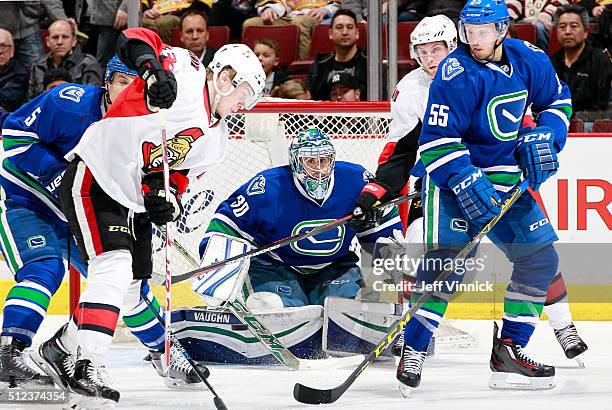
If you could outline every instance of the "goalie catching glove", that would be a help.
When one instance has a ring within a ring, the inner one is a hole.
[[[144,206],[151,222],[159,226],[169,222],[176,221],[182,213],[183,208],[180,202],[180,196],[186,188],[186,184],[187,178],[179,172],[173,172],[170,177],[170,197],[166,198],[162,173],[147,175],[143,180],[142,188],[144,199]]]

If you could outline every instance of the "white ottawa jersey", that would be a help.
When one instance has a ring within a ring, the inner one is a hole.
[[[162,171],[163,167],[160,114],[149,112],[144,101],[144,81],[138,77],[119,96],[103,119],[93,124],[87,129],[78,145],[65,156],[70,161],[76,154],[85,162],[97,182],[106,193],[122,205],[136,212],[145,212],[141,183],[145,174]],[[185,49],[165,46],[161,52],[173,61],[172,69],[177,81],[177,98],[171,108],[165,110],[166,131],[170,169],[189,170],[188,176],[191,181],[224,159],[228,134],[225,122],[220,120],[214,127],[210,127],[210,110],[206,87],[206,70],[199,60]]]
[[[429,90],[432,80],[423,68],[419,68],[412,71],[402,78],[396,87],[392,97],[391,106],[391,114],[392,120],[390,124],[390,129],[387,142],[396,142],[413,130],[420,120],[422,122],[427,105]]]

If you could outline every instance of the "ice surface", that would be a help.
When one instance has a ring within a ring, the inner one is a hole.
[[[566,359],[547,322],[540,322],[528,349],[535,359],[557,367],[557,388],[545,392],[522,391],[492,391],[487,387],[490,374],[488,367],[492,334],[492,321],[463,320],[457,322],[458,326],[476,336],[479,342],[468,348],[437,348],[435,357],[426,359],[421,386],[406,400],[401,396],[395,377],[395,364],[391,361],[375,364],[366,370],[346,393],[334,405],[310,406],[296,402],[292,395],[294,383],[298,381],[313,387],[330,388],[339,384],[346,378],[352,369],[292,372],[279,367],[271,368],[240,367],[212,365],[210,381],[229,409],[304,409],[308,408],[331,409],[408,409],[412,410],[431,409],[527,409],[550,410],[577,409],[612,409],[612,322],[576,322],[577,329],[590,348],[584,355],[586,369],[580,369],[574,360]],[[213,409],[212,395],[207,391],[185,391],[169,390],[150,365],[142,360],[147,350],[134,343],[115,344],[110,354],[109,366],[111,376],[120,388],[121,399],[116,409]],[[57,317],[48,317],[35,341],[36,345],[51,336],[64,319]],[[50,410],[54,406],[39,406]]]

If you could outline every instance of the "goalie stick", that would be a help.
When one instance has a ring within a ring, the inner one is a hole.
[[[316,235],[339,226],[343,225],[353,218],[352,214],[317,227],[307,232],[290,236],[271,243],[265,246],[251,250],[240,255],[235,256],[189,272],[179,275],[175,275],[172,279],[172,283],[178,283],[220,267],[230,263],[257,256],[277,249],[282,247]],[[381,209],[399,204],[418,197],[422,194],[419,192],[404,195],[377,206],[376,208]]]
[[[431,290],[422,294],[416,302],[400,319],[394,328],[391,329],[376,347],[349,376],[343,383],[336,387],[329,389],[318,389],[306,386],[299,383],[295,384],[293,393],[296,400],[302,403],[311,404],[327,404],[335,402],[354,382],[357,378],[388,346],[392,346],[402,330],[413,314],[423,305],[425,301],[433,292]],[[501,209],[500,213],[490,220],[474,237],[471,241],[467,243],[455,257],[450,265],[455,267],[455,261],[466,258],[480,241],[496,224],[525,191],[528,186],[528,180],[524,180],[515,186],[510,192],[506,200],[500,205]],[[451,275],[453,271],[449,269],[442,272],[434,281],[439,282],[446,280]]]

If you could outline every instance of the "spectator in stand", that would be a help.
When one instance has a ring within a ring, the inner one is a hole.
[[[260,39],[255,42],[253,50],[261,63],[266,77],[266,83],[263,91],[263,95],[269,95],[272,89],[286,81],[289,80],[289,74],[279,69],[280,58],[278,56],[280,52],[278,45],[275,41],[268,39]]]
[[[355,14],[349,10],[341,9],[336,12],[332,18],[332,23],[329,30],[329,36],[334,44],[335,51],[330,54],[317,54],[315,60],[308,73],[307,84],[314,100],[330,100],[330,90],[329,83],[335,73],[343,72],[351,74],[358,81],[362,100],[367,100],[367,58],[364,51],[357,46],[359,35]]]
[[[97,1],[75,0],[75,14],[81,31],[87,34],[89,38],[82,51],[94,55],[105,71],[107,61],[115,55],[115,44],[121,30],[127,27],[127,0],[111,0]]]
[[[441,14],[445,15],[455,22],[455,25],[458,21],[460,12],[467,0],[410,0],[404,5],[400,5],[400,11],[398,15],[398,21],[419,21],[425,17]]]
[[[243,24],[245,20],[257,16],[256,4],[257,0],[218,0],[214,2],[208,15],[209,26],[229,26],[230,30],[230,37],[233,39],[240,39]]]
[[[360,101],[360,90],[356,79],[350,74],[341,72],[333,75],[329,83],[330,91],[330,101],[334,102],[341,101]]]
[[[612,1],[608,0],[581,0],[583,1],[573,2],[585,8],[591,17],[596,18],[600,17],[604,13],[606,9],[606,5],[612,5]]]
[[[587,29],[589,17],[587,11],[579,5],[567,5],[556,9],[556,25],[557,35],[562,48],[550,58],[561,81],[565,82],[570,88],[573,112],[587,111],[606,110],[608,106],[612,76],[612,64],[606,54],[600,49],[594,46],[587,40],[588,34]]]
[[[45,73],[43,84],[43,88],[44,92],[48,91],[53,88],[63,84],[72,82],[72,78],[68,70],[64,68],[52,68]]]
[[[569,0],[544,0],[537,2],[530,0],[506,0],[511,21],[511,23],[527,23],[534,24],[536,28],[536,46],[545,51],[547,50],[550,38],[550,34],[553,28],[553,18],[558,7],[569,4]]]
[[[28,70],[18,61],[14,58],[15,50],[13,39],[11,33],[4,29],[0,29],[0,107],[6,112],[10,112],[14,111],[21,106],[25,99],[28,81]]]
[[[1,6],[0,19],[0,28],[4,28],[12,34],[15,46],[15,59],[19,61],[29,70],[33,63],[38,60],[43,53],[43,46],[40,34],[40,27],[39,23],[47,16],[53,21],[60,19],[67,19],[61,0],[46,0],[42,1],[4,1],[0,2]],[[75,19],[68,19],[72,24],[76,25]]]
[[[62,67],[68,70],[72,78],[73,82],[80,84],[89,84],[102,86],[103,72],[100,65],[94,56],[81,52],[80,46],[78,46],[74,26],[70,25],[66,20],[57,20],[49,26],[49,32],[46,43],[51,51],[40,59],[32,66],[28,90],[28,99],[32,99],[43,91],[43,85],[45,73],[52,68]]]
[[[270,94],[271,97],[282,98],[286,99],[309,100],[312,98],[310,92],[303,81],[299,80],[289,80],[274,88]]]
[[[206,46],[209,39],[207,15],[200,11],[189,11],[181,16],[179,25],[180,33],[180,39],[184,47],[194,53],[200,59],[204,66],[208,66],[217,50]]]
[[[592,18],[592,22],[597,23],[597,27],[591,32],[589,37],[592,42],[602,48],[612,60],[612,0],[584,0],[576,3],[586,8]]]
[[[300,59],[306,59],[309,51],[312,31],[313,27],[334,14],[340,7],[340,0],[298,0],[286,2],[283,0],[261,0],[257,5],[257,10],[260,16],[251,18],[245,21],[243,27],[258,25],[296,25],[300,28],[298,54]]]
[[[180,25],[180,16],[186,12],[198,10],[206,13],[210,10],[213,0],[186,0],[182,1],[172,0],[141,0],[144,9],[142,21],[142,26],[148,28],[157,32],[164,43],[171,44],[172,31]]]

